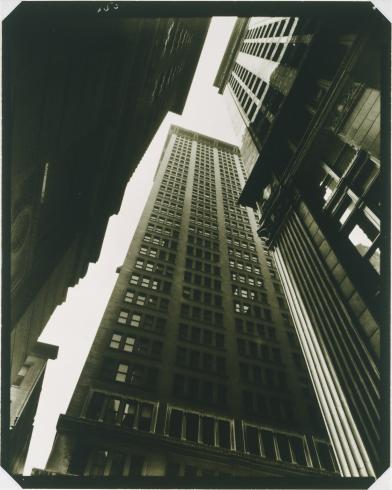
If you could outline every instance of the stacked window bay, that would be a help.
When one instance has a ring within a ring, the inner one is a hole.
[[[49,471],[88,476],[160,476],[181,477],[233,475],[238,476],[295,476],[336,475],[336,465],[319,413],[273,260],[264,249],[256,233],[256,221],[253,211],[236,204],[243,185],[245,172],[237,147],[172,125],[155,177],[154,184],[67,412],[59,418],[57,435],[47,467]]]

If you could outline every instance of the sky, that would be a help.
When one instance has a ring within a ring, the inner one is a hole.
[[[99,325],[117,277],[116,268],[122,264],[151,188],[156,167],[160,157],[170,124],[175,124],[234,144],[238,144],[222,97],[212,85],[236,18],[212,18],[205,43],[182,116],[168,113],[127,186],[119,214],[110,218],[98,263],[89,266],[86,276],[74,287],[68,290],[67,301],[56,309],[40,337],[40,341],[60,346],[57,360],[49,360],[42,389],[24,474],[30,475],[32,468],[45,468],[56,432],[56,426],[59,415],[66,412],[69,402]]]

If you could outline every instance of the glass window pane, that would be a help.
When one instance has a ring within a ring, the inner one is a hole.
[[[146,431],[150,431],[151,427],[152,418],[153,412],[153,404],[143,403],[141,406],[139,420],[139,429],[142,430]]]
[[[229,449],[231,448],[230,439],[230,424],[228,421],[220,420],[218,422],[218,430],[219,446],[225,448]]]
[[[248,452],[255,455],[260,455],[260,451],[258,437],[258,432],[257,428],[249,426],[246,426],[245,435],[246,444],[246,448],[247,452]]]
[[[122,418],[122,425],[126,427],[132,428],[134,424],[135,416],[136,414],[137,402],[133,400],[129,400],[125,403]]]
[[[329,447],[328,445],[324,443],[318,442],[317,445],[317,450],[320,462],[321,468],[331,471],[334,471],[334,467]]]
[[[198,438],[199,416],[197,414],[187,413],[186,416],[186,439],[190,441],[197,442]]]
[[[264,451],[265,456],[266,458],[271,460],[275,460],[275,450],[274,445],[273,436],[272,432],[262,430],[261,433]]]
[[[170,414],[169,429],[169,435],[176,438],[180,439],[181,437],[181,431],[182,413],[181,411],[174,409],[172,409]]]
[[[86,417],[91,419],[98,420],[98,417],[99,418],[105,397],[102,393],[98,393],[94,392],[92,396],[89,403],[86,413]]]
[[[298,464],[306,466],[307,464],[304,447],[304,442],[302,438],[296,437],[291,437],[290,440],[295,459]]]
[[[280,456],[283,461],[290,462],[292,461],[291,456],[289,445],[288,436],[281,434],[277,434],[277,439],[279,450]]]
[[[214,419],[211,417],[202,417],[201,422],[202,426],[201,429],[202,435],[201,433],[203,443],[213,446],[214,444],[215,437],[214,436]]]

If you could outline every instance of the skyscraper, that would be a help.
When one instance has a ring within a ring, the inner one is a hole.
[[[173,125],[169,132],[150,195],[124,262],[119,271],[119,276],[66,414],[59,417],[56,437],[46,469],[53,473],[92,476],[106,475],[181,476],[303,476],[336,475],[338,469],[311,387],[272,257],[257,237],[255,216],[249,208],[235,206],[244,182],[244,167],[237,147]]]
[[[274,256],[315,389],[342,472],[346,476],[381,474],[389,464],[387,435],[388,413],[389,398],[380,381],[387,390],[389,373],[381,361],[388,357],[388,280],[380,265],[380,257],[387,265],[387,234],[382,232],[381,219],[389,209],[387,196],[388,166],[380,164],[383,156],[387,162],[389,149],[382,155],[381,135],[381,69],[384,55],[389,58],[383,47],[389,43],[390,27],[370,6],[358,16],[340,16],[304,22],[297,18],[242,19],[222,61],[216,81],[221,91],[231,96],[230,107],[245,127],[243,151],[249,176],[238,203],[259,209],[261,216],[258,232]],[[286,72],[295,75],[289,92],[277,94],[273,87],[280,79],[276,74]],[[270,61],[281,49],[274,68]],[[283,32],[289,37],[274,39]],[[246,148],[258,148],[253,153]]]

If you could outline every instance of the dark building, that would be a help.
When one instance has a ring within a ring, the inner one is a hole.
[[[273,259],[257,236],[257,227],[253,210],[235,205],[245,182],[245,170],[237,147],[172,125],[155,177],[155,181],[109,302],[66,414],[59,417],[55,441],[44,474],[63,474],[93,476],[217,476],[232,475],[249,477],[284,476],[288,477],[337,476],[338,469],[313,392]]]
[[[29,354],[15,379],[11,389],[11,396],[10,423],[11,427],[8,451],[10,455],[9,468],[11,473],[20,474],[23,472],[24,466],[28,451],[35,417],[41,391],[44,376],[48,359],[56,359],[58,348],[59,347],[37,341],[34,351]]]
[[[318,399],[342,474],[346,476],[362,476],[380,474],[387,465],[388,446],[380,428],[381,404],[387,405],[385,394],[380,393],[380,355],[387,356],[387,341],[383,352],[380,346],[380,333],[388,328],[386,294],[380,278],[380,253],[386,245],[380,229],[381,212],[386,210],[386,189],[382,184],[380,158],[380,80],[383,45],[388,34],[383,24],[371,10],[365,19],[340,17],[324,22],[298,19],[253,19],[239,21],[218,73],[215,83],[231,97],[230,106],[240,119],[245,136],[243,148],[249,177],[239,199],[239,204],[259,209],[261,217],[258,233],[274,258]],[[279,90],[276,76],[281,73],[293,73],[290,91]],[[270,76],[270,63],[264,60],[273,58],[278,65]]]
[[[67,288],[75,285],[86,273],[89,263],[98,259],[109,216],[118,212],[126,185],[168,110],[180,113],[183,109],[209,25],[209,19],[107,17],[104,11],[97,13],[97,3],[39,4],[24,2],[15,9],[5,21],[3,26],[4,60],[3,70],[4,88],[4,157],[10,171],[11,278],[10,282],[11,368],[11,384],[15,380],[26,359],[34,349],[39,336],[55,308],[65,300]]]

